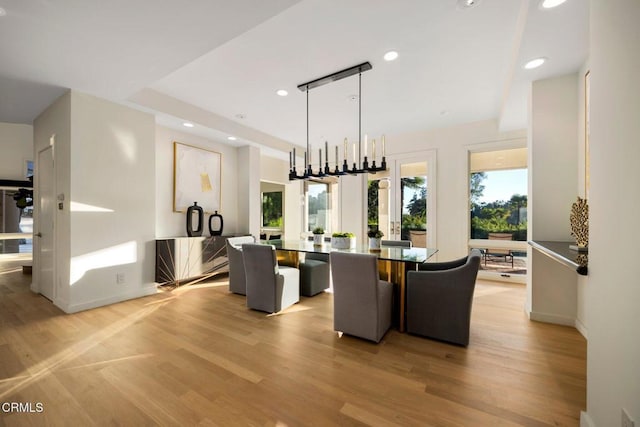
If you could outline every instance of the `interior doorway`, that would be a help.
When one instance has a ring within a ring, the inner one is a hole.
[[[469,151],[469,204],[470,208],[468,236],[469,248],[479,248],[483,255],[479,273],[479,277],[495,280],[501,280],[525,284],[527,271],[527,208],[528,202],[527,147],[492,147],[476,147]]]
[[[45,297],[53,301],[55,297],[55,207],[56,200],[55,191],[55,175],[53,152],[52,145],[38,152],[37,187],[37,204],[35,212],[36,220],[36,228],[34,236],[37,240],[36,247],[37,264],[34,272],[38,290]]]

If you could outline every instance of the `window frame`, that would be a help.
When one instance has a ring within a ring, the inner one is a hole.
[[[496,249],[510,249],[519,251],[529,253],[527,241],[530,240],[530,236],[531,230],[529,225],[527,228],[527,239],[524,241],[507,241],[483,239],[471,239],[471,216],[468,210],[470,199],[470,182],[471,166],[470,158],[473,153],[507,150],[521,148],[528,148],[526,137],[498,141],[475,144],[465,146],[465,186],[466,190],[464,193],[465,200],[464,202],[467,207],[467,213],[465,216],[465,232],[467,243],[467,248]],[[479,278],[516,283],[526,283],[526,279],[529,273],[529,262],[527,262],[527,274],[511,274],[481,270],[477,273]],[[531,183],[528,177],[527,190],[527,195],[529,201],[531,197]],[[527,152],[527,162],[526,169],[529,170],[531,161],[531,154],[529,149]],[[529,211],[527,211],[527,217],[530,218]]]

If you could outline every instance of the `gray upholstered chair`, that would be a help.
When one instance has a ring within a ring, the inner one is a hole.
[[[246,282],[247,308],[273,313],[278,312],[298,302],[299,298],[299,270],[292,267],[278,266],[275,249],[273,245],[253,244],[242,245],[242,252],[244,260]]]
[[[391,283],[379,279],[376,255],[341,252],[331,252],[330,259],[334,293],[334,330],[376,342],[380,341],[391,325],[393,287]]]
[[[229,291],[237,294],[246,295],[246,281],[243,258],[241,248],[242,244],[249,243],[255,243],[255,238],[252,236],[243,236],[237,237],[228,238],[226,242],[227,251],[227,255],[229,263]]]
[[[381,240],[381,244],[382,246],[395,247],[404,247],[411,248],[413,243],[409,240]]]
[[[469,342],[470,321],[474,290],[481,257],[481,252],[477,249],[473,249],[469,256],[453,261],[438,263],[424,263],[419,266],[419,271],[408,271],[406,299],[407,317],[407,332],[457,344],[467,346]]]
[[[330,286],[329,275],[330,277],[329,254],[315,253],[310,252],[305,254],[304,260],[299,263],[300,275],[300,295],[310,297],[322,292]]]

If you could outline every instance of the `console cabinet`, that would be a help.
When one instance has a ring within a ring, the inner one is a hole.
[[[180,237],[156,240],[156,257],[155,280],[158,284],[178,284],[207,276],[228,272],[228,261],[226,249],[226,239],[233,236],[202,236],[200,237]]]

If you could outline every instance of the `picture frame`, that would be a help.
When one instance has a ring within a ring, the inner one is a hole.
[[[221,210],[221,154],[217,152],[174,141],[174,161],[173,165],[174,187],[173,212],[184,212],[196,202],[203,208],[204,212],[210,214]]]

